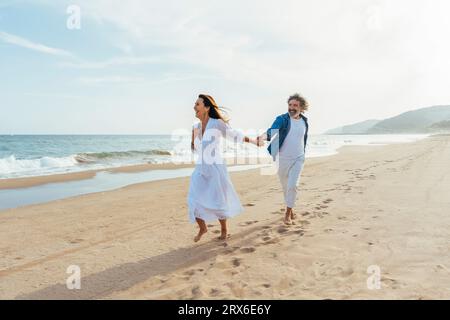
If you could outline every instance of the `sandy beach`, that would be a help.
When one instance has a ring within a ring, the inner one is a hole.
[[[337,155],[307,160],[300,184],[300,199],[295,210],[298,216],[295,225],[285,226],[282,222],[284,208],[280,184],[276,175],[261,176],[259,169],[230,173],[246,212],[229,222],[231,237],[225,242],[216,239],[220,230],[218,222],[209,226],[209,231],[199,243],[192,242],[198,228],[188,222],[186,200],[190,178],[181,178],[137,184],[112,191],[84,195],[42,204],[0,211],[0,299],[450,299],[450,293],[450,197],[450,136],[441,135],[410,143],[383,146],[343,147]],[[48,178],[26,178],[1,182],[0,188],[14,188],[67,179],[83,179],[94,173],[81,173]],[[70,290],[66,288],[67,268],[72,265],[80,266],[81,273],[81,290]],[[371,265],[380,268],[381,288],[368,288],[367,281]]]

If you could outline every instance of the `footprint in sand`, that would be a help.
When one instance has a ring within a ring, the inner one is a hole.
[[[447,272],[449,271],[444,265],[440,264],[439,264],[434,267],[434,271],[437,272],[443,271]]]
[[[76,244],[84,241],[84,239],[80,239],[79,238],[75,239],[69,240],[69,243],[74,244]]]
[[[204,272],[204,269],[203,268],[199,268],[197,269],[193,269],[185,271],[183,274],[187,276],[193,276],[195,273],[200,272]]]
[[[278,233],[282,234],[287,232],[290,230],[286,227],[282,226],[283,227],[279,227],[277,230]]]
[[[348,267],[341,267],[337,266],[339,267],[333,267],[325,272],[328,276],[334,276],[347,277],[351,276],[354,272],[354,271],[352,268]]]
[[[218,234],[222,232],[219,230],[215,230],[211,232],[215,233],[213,234]]]
[[[193,276],[195,274],[195,270],[189,270],[185,272],[182,274],[189,276]]]
[[[208,223],[207,227],[211,228],[215,226],[211,224],[209,224]]]
[[[237,249],[231,248],[229,248],[225,250],[224,253],[225,254],[227,255],[235,252]]]
[[[252,221],[248,221],[238,224],[241,226],[246,226],[251,225],[259,222],[256,220]]]
[[[266,237],[267,241],[266,239],[265,242],[262,244],[267,245],[275,244],[281,241],[280,240],[279,238],[274,238]],[[274,258],[276,258],[276,254],[274,254]],[[265,239],[264,237],[263,240]],[[267,239],[268,238],[270,239]]]
[[[267,229],[265,230],[264,230],[260,233],[257,235],[263,237],[265,236],[269,236],[271,231]]]
[[[239,250],[243,253],[252,253],[256,251],[256,248],[252,247],[244,247],[246,248],[242,248]]]
[[[217,289],[214,288],[210,290],[210,296],[216,297],[217,296],[222,293],[222,291],[218,289]]]
[[[234,267],[239,267],[241,264],[242,259],[238,258],[234,258],[232,261],[233,268]]]
[[[218,256],[215,262],[211,264],[211,268],[218,269],[229,270],[232,268],[240,267],[242,260],[241,258],[236,258],[228,259],[224,256]]]
[[[329,198],[325,200],[324,199],[323,203],[327,204],[333,201],[333,199]]]
[[[402,285],[397,280],[389,278],[383,277],[381,279],[381,283],[384,285],[386,285],[391,288],[393,289],[397,289]]]
[[[256,205],[253,203],[248,203],[243,206],[250,207],[252,207]]]
[[[329,215],[328,214],[327,212],[316,212],[316,216],[322,219],[322,217],[323,219],[325,215]]]

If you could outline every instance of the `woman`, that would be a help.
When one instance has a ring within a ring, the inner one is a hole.
[[[222,114],[220,109],[212,97],[204,94],[200,94],[194,105],[195,115],[201,122],[193,126],[191,148],[198,154],[198,160],[191,178],[188,197],[189,215],[190,221],[193,223],[197,222],[200,230],[193,240],[197,243],[207,231],[206,222],[219,220],[221,227],[221,235],[218,239],[225,240],[227,237],[227,229],[226,220],[231,217],[238,215],[243,211],[240,201],[228,174],[226,166],[220,154],[221,150],[220,143],[223,137],[232,140],[236,140],[240,143],[246,142],[258,145],[257,139],[251,139],[245,136],[240,132],[231,128]],[[260,146],[264,144],[260,141]]]

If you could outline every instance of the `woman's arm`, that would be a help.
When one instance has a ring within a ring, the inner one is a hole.
[[[253,144],[258,145],[258,143],[257,139],[253,139],[249,137],[244,135],[241,131],[234,129],[228,124],[222,120],[218,119],[218,126],[223,136],[229,140],[235,141],[236,140],[240,143],[249,143]]]

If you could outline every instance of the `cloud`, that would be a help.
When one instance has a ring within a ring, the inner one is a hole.
[[[174,82],[178,82],[196,80],[200,79],[205,80],[217,79],[211,76],[198,74],[199,75],[191,74],[187,75],[179,74],[166,74],[154,79],[150,79],[143,77],[131,77],[116,75],[112,76],[98,77],[81,77],[78,79],[81,83],[90,85],[103,84],[138,84],[148,86],[165,84]]]
[[[283,86],[294,81],[299,84],[315,75],[328,75],[328,69],[351,74],[357,67],[361,76],[381,68],[389,73],[403,74],[406,78],[417,61],[403,60],[402,54],[420,60],[424,49],[414,52],[414,40],[420,39],[425,47],[430,41],[426,33],[442,33],[439,25],[442,21],[432,21],[433,14],[439,11],[439,7],[448,7],[442,1],[437,5],[428,5],[423,1],[397,1],[393,4],[387,0],[349,0],[343,5],[332,0],[321,0],[316,2],[300,1],[285,1],[275,2],[266,0],[245,2],[230,0],[225,3],[220,1],[152,2],[137,0],[127,2],[98,0],[94,1],[79,1],[83,16],[94,20],[103,25],[112,24],[128,37],[128,51],[134,46],[142,48],[164,47],[172,50],[166,60],[175,61],[205,67],[228,80],[236,80],[269,85]],[[103,67],[122,62],[118,60],[90,65]],[[414,21],[414,17],[422,18]]]
[[[79,60],[71,62],[63,62],[58,65],[65,67],[84,69],[103,69],[116,66],[132,66],[148,64],[156,64],[164,62],[163,58],[156,56],[145,56],[141,57],[127,56],[121,57],[116,57],[108,59],[101,61],[93,61]]]
[[[85,84],[114,84],[133,83],[139,83],[144,81],[144,78],[140,77],[135,77],[113,76],[108,76],[106,77],[83,77],[79,78],[79,81]]]
[[[24,93],[25,96],[38,97],[49,98],[53,98],[72,99],[81,99],[85,97],[81,96],[73,95],[69,95],[50,93],[36,93],[31,92],[27,93]]]
[[[47,54],[65,57],[73,57],[73,54],[65,50],[57,48],[49,47],[45,45],[38,43],[32,41],[6,32],[0,31],[0,40],[10,44],[29,49],[35,51]]]

